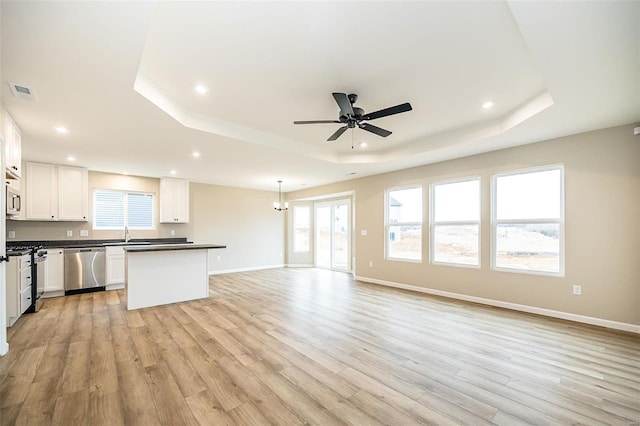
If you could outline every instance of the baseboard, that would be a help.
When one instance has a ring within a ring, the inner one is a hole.
[[[291,268],[311,268],[315,266],[314,264],[286,264],[286,267]]]
[[[106,291],[122,289],[126,288],[125,287],[124,283],[120,283],[118,284],[114,284],[106,285],[105,288]]]
[[[640,325],[619,322],[553,310],[531,306],[478,297],[417,286],[376,279],[367,277],[357,276],[354,278],[360,281],[419,292],[434,295],[477,303],[492,306],[530,313],[582,323],[640,334]]]
[[[207,275],[215,275],[232,273],[243,272],[268,269],[282,268],[286,265],[282,264],[275,265],[267,265],[252,267],[232,269],[221,270],[209,271]]]
[[[1,344],[0,345],[0,356],[3,356],[7,354],[9,349],[9,344],[5,342]]]

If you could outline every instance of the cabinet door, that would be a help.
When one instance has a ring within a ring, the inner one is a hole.
[[[75,167],[62,166],[58,166],[58,219],[68,221],[88,221],[88,174],[87,169]]]
[[[11,157],[7,157],[7,161],[11,163],[11,167],[13,170],[13,175],[17,178],[21,178],[21,132],[14,122],[12,131],[13,135],[11,143]]]
[[[175,218],[173,213],[174,200],[173,193],[174,195],[173,187],[174,187],[173,183],[174,179],[166,178],[162,178],[160,181],[160,223],[173,223]]]
[[[185,180],[170,178],[162,178],[160,182],[160,223],[189,223],[189,181]]]
[[[28,287],[21,291],[20,296],[20,308],[19,310],[20,314],[24,313],[32,304],[32,289],[30,285],[29,287]]]
[[[20,279],[19,275],[20,269],[20,262],[18,257],[11,257],[11,260],[6,265],[6,316],[7,326],[11,326],[19,317],[21,313],[20,311]]]
[[[5,111],[4,118],[3,134],[5,135],[5,159],[6,175],[15,178],[20,178],[21,174],[21,134],[19,129],[9,114],[8,115]]]
[[[57,220],[58,200],[58,187],[56,167],[55,165],[40,163],[32,163],[30,162],[26,164],[27,183],[26,204],[26,218],[29,220]]]
[[[64,251],[60,248],[55,248],[53,249],[47,249],[48,255],[45,265],[44,292],[60,291],[64,291]]]
[[[114,247],[106,247],[106,285],[119,284],[123,284],[125,281],[125,257],[123,248],[119,246]]]
[[[181,223],[189,223],[189,181],[183,180],[174,180],[174,213],[176,222]]]

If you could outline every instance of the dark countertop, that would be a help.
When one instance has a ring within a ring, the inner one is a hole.
[[[117,245],[125,245],[124,239],[92,239],[86,239],[84,240],[42,240],[20,241],[7,241],[6,246],[9,250],[11,247],[41,245],[47,248],[84,248],[99,247]],[[127,244],[133,244],[137,242],[153,244],[187,244],[189,243],[186,238],[140,238],[138,239],[131,239]]]
[[[226,245],[206,244],[201,244],[186,243],[182,244],[141,245],[127,246],[124,247],[124,250],[129,253],[164,251],[190,250],[207,249],[217,249],[226,248]]]
[[[6,256],[20,256],[28,254],[31,254],[31,250],[19,250],[11,251],[7,250],[6,254],[8,255]]]

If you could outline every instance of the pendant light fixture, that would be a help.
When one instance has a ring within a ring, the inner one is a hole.
[[[275,211],[284,211],[288,210],[288,202],[286,202],[282,203],[281,198],[281,185],[282,181],[280,179],[278,182],[279,187],[278,194],[278,201],[273,203]]]

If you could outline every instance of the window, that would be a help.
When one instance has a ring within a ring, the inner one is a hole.
[[[433,184],[431,192],[432,199],[431,206],[431,262],[459,265],[479,266],[480,191],[480,178],[475,178],[468,180],[455,182],[439,183]]]
[[[386,259],[392,259],[421,261],[422,257],[422,187],[409,187],[411,188],[391,189],[386,191],[386,222],[385,226],[386,238]]]
[[[563,169],[561,165],[532,170],[493,175],[493,206],[492,213],[493,235],[493,269],[525,271],[536,273],[563,275],[563,240],[564,230]]]
[[[294,252],[309,252],[310,248],[310,206],[294,206],[293,211],[293,229],[294,233],[293,240],[293,246]]]
[[[153,229],[154,223],[153,211],[154,199],[154,195],[149,193],[141,193],[112,190],[94,189],[94,220],[93,229],[100,230],[107,230],[124,229],[125,225],[132,229]]]

